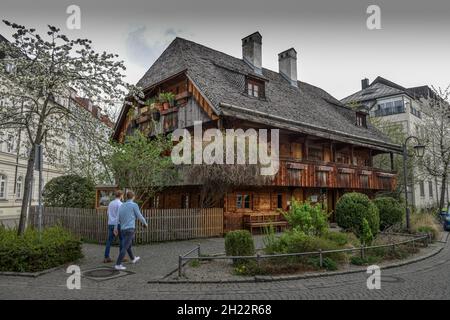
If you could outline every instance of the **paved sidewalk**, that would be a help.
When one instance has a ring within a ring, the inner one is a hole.
[[[84,278],[81,282],[82,290],[67,290],[66,283],[68,276],[63,268],[35,278],[0,276],[0,299],[184,299],[306,299],[421,299],[447,299],[450,295],[449,277],[450,263],[450,246],[447,242],[443,251],[435,256],[409,265],[382,271],[382,290],[368,290],[366,286],[366,273],[347,274],[320,278],[272,282],[213,284],[149,284],[147,280],[164,275],[177,266],[177,256],[195,247],[196,243],[200,243],[204,253],[215,253],[223,251],[223,239],[216,238],[193,241],[170,242],[137,247],[135,252],[144,259],[140,264],[130,265],[129,270],[137,273],[128,276],[100,282]],[[87,257],[81,263],[82,270],[105,265],[101,263],[104,246],[94,245],[84,245]],[[257,247],[261,246],[261,237],[256,237]],[[117,248],[113,248],[112,254],[117,255]]]

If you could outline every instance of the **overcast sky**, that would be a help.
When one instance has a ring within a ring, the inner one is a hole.
[[[169,43],[177,36],[186,38],[237,57],[241,58],[241,38],[257,30],[263,35],[263,67],[278,71],[277,54],[293,46],[298,52],[298,79],[318,86],[340,99],[360,89],[360,80],[366,76],[371,80],[380,75],[406,87],[425,85],[446,86],[450,84],[450,0],[313,0],[309,1],[285,0],[107,0],[50,1],[0,0],[0,17],[15,22],[42,30],[48,23],[61,27],[69,37],[86,37],[92,40],[96,49],[118,53],[126,63],[128,81],[136,83]],[[71,3],[81,7],[81,30],[66,30],[66,9]],[[381,8],[381,30],[370,30],[366,27],[367,7],[373,3]],[[3,23],[0,27],[0,33],[10,40],[11,31]]]

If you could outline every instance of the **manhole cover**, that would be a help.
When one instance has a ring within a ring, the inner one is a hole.
[[[405,280],[399,277],[389,276],[381,276],[381,280],[382,282],[391,283],[398,283],[405,282]]]
[[[97,268],[84,271],[82,274],[84,277],[92,280],[99,281],[109,280],[128,275],[133,274],[135,274],[133,272],[125,270],[121,270],[121,271],[106,267],[101,267]]]

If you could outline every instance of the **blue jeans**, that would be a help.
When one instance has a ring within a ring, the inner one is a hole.
[[[108,236],[106,244],[105,253],[105,258],[109,258],[110,256],[110,248],[112,244],[116,237],[114,234],[114,230],[115,226],[113,225],[108,225]],[[122,235],[121,232],[120,225],[118,225],[118,229],[119,243],[120,250],[122,249],[123,241]]]
[[[121,231],[123,239],[122,243],[122,247],[116,263],[116,265],[120,265],[121,264],[124,257],[126,257],[125,256],[127,252],[131,260],[134,260],[134,256],[131,248],[135,233],[135,229],[126,229]]]

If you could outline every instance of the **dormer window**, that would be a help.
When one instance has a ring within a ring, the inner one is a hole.
[[[357,112],[356,115],[356,125],[360,127],[367,127],[366,116],[366,114],[365,113]]]
[[[249,96],[257,98],[264,98],[264,83],[263,81],[251,78],[247,78],[246,81],[246,92]]]

